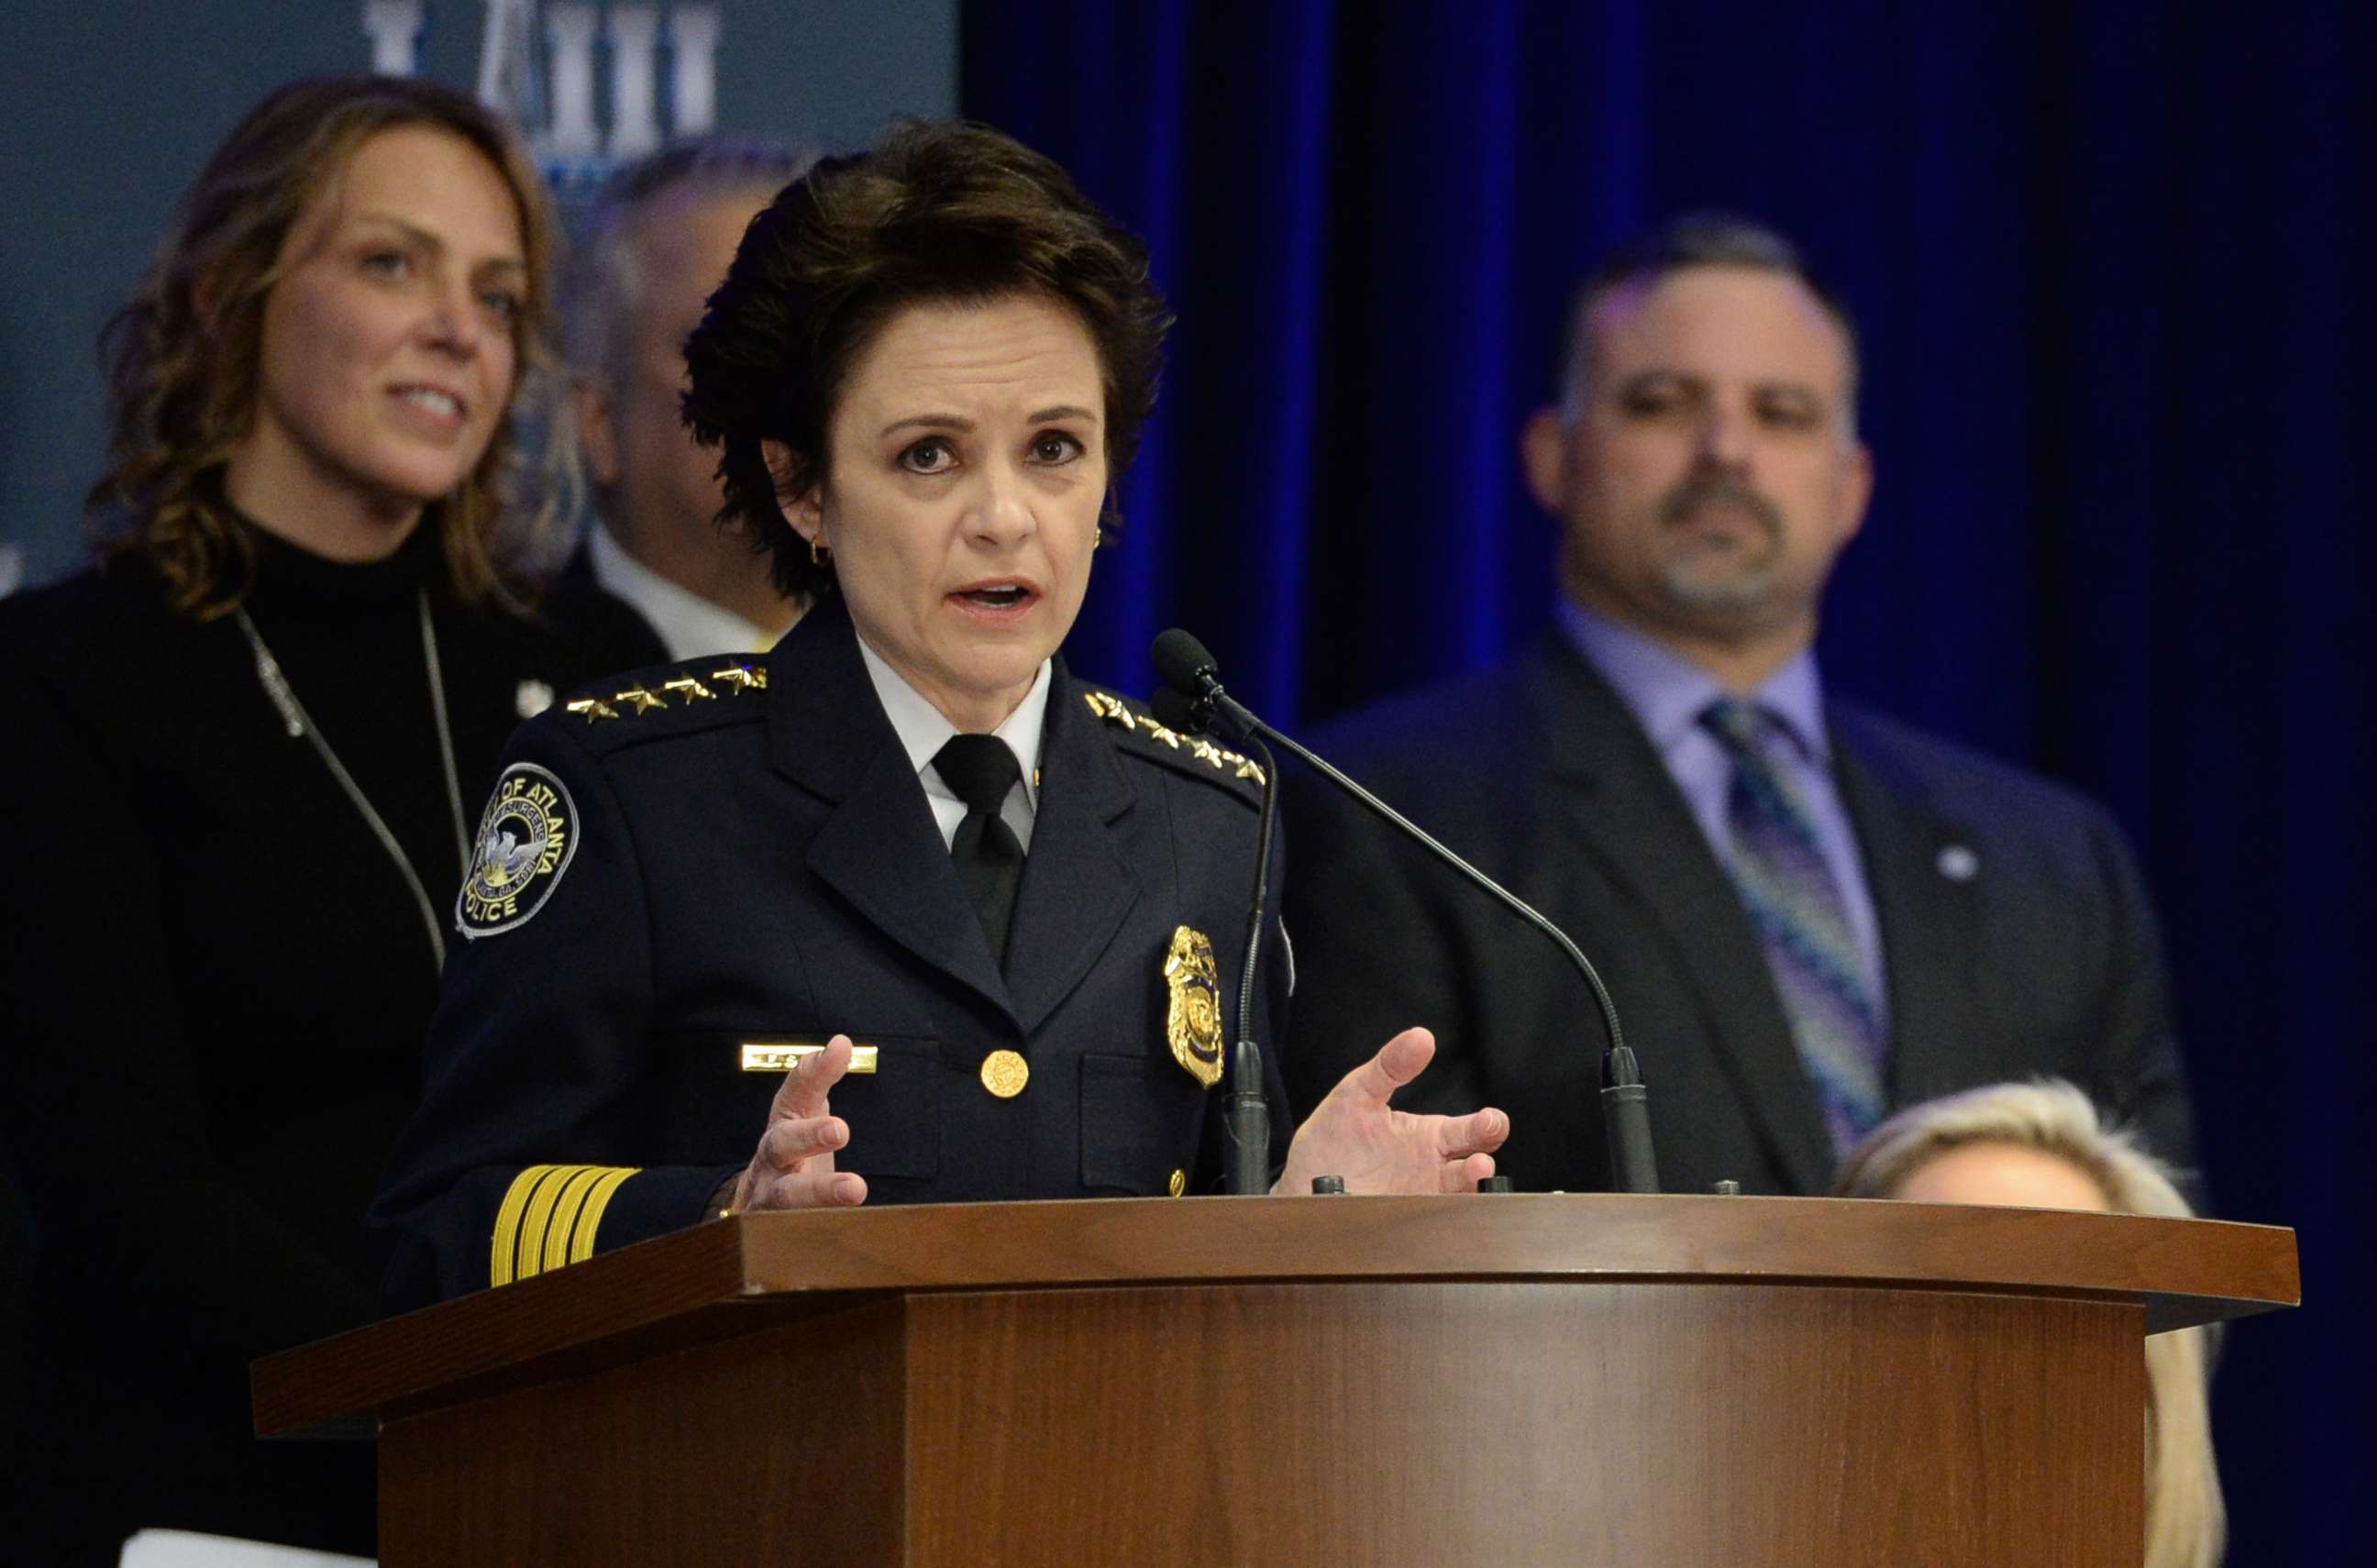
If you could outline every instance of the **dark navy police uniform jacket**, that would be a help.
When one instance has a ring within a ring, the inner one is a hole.
[[[1054,670],[1043,736],[1038,804],[1003,974],[992,956],[913,766],[871,687],[845,607],[827,598],[763,660],[710,658],[620,677],[577,693],[518,732],[480,832],[425,1059],[425,1100],[398,1146],[372,1215],[391,1307],[409,1307],[527,1275],[701,1221],[711,1192],[750,1161],[786,1061],[842,1031],[874,1055],[830,1093],[851,1135],[836,1164],[867,1178],[870,1203],[1158,1194],[1206,1188],[1219,1173],[1222,1037],[1234,1030],[1261,786],[1253,763],[1159,725],[1139,707]],[[1272,1041],[1291,980],[1284,951],[1271,951],[1257,1000],[1258,1037]],[[1273,1124],[1283,1141],[1291,1119],[1272,1072]]]

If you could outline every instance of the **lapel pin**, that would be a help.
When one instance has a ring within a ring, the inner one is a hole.
[[[1969,846],[1962,844],[1952,844],[1940,848],[1936,861],[1937,869],[1943,878],[1954,882],[1968,882],[1974,879],[1979,868],[1978,856]]]

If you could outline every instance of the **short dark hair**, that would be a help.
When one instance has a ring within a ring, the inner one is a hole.
[[[795,457],[787,493],[804,497],[828,479],[830,417],[857,358],[895,314],[918,303],[985,301],[1021,294],[1048,297],[1073,311],[1093,341],[1101,365],[1110,492],[1129,464],[1155,397],[1164,333],[1171,321],[1150,279],[1145,247],[1083,196],[1063,168],[999,132],[973,123],[897,121],[866,154],[821,161],[754,220],[687,348],[689,380],[683,414],[699,440],[722,448],[723,521],[747,529],[771,551],[774,582],[788,597],[820,593],[834,585],[831,564],[819,564],[783,518],[760,443],[780,440]]]
[[[1567,398],[1580,383],[1592,355],[1591,314],[1603,299],[1617,289],[1657,281],[1677,272],[1702,267],[1726,267],[1781,274],[1799,281],[1841,329],[1845,341],[1852,390],[1857,378],[1860,333],[1845,301],[1792,242],[1774,230],[1746,218],[1720,211],[1687,213],[1639,236],[1611,253],[1584,278],[1573,293],[1561,370],[1560,396]]]

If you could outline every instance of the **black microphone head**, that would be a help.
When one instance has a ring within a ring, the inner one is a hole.
[[[1198,639],[1186,630],[1176,628],[1165,630],[1155,639],[1152,650],[1153,662],[1160,679],[1167,686],[1191,695],[1202,695],[1209,684],[1217,684],[1217,661]]]
[[[1150,706],[1156,719],[1167,728],[1186,734],[1201,735],[1207,732],[1212,717],[1210,701],[1195,699],[1182,691],[1167,686],[1159,688],[1151,695]]]

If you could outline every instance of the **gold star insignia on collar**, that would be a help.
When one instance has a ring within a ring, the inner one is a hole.
[[[615,700],[632,704],[636,712],[639,714],[655,708],[664,708],[668,705],[662,697],[638,685],[615,694]]]
[[[713,700],[714,694],[699,680],[690,676],[684,676],[663,682],[663,690],[682,693],[688,700]]]
[[[566,705],[567,711],[573,714],[583,716],[590,724],[602,720],[619,718],[616,711],[599,700],[590,698],[572,700]]]
[[[1185,748],[1199,760],[1220,771],[1230,772],[1238,779],[1253,781],[1259,784],[1265,783],[1264,770],[1239,753],[1220,748],[1205,738],[1195,736],[1185,737],[1148,716],[1134,713],[1121,700],[1105,692],[1088,691],[1082,696],[1093,715],[1126,730],[1139,733],[1177,750]]]
[[[747,688],[765,688],[764,672],[756,672],[747,665],[731,664],[711,672],[709,678],[727,686],[738,695]]]

